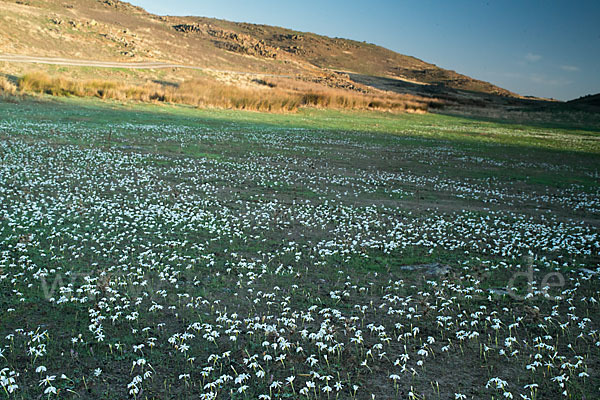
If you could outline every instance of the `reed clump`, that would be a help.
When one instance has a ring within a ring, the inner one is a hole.
[[[219,108],[283,113],[296,111],[302,107],[357,110],[379,110],[397,112],[426,112],[432,101],[415,96],[383,92],[376,94],[369,94],[333,88],[321,88],[317,85],[296,87],[287,83],[278,82],[256,87],[241,87],[208,78],[188,80],[177,85],[167,85],[151,82],[139,85],[125,84],[113,81],[99,80],[80,81],[61,77],[53,77],[41,72],[33,72],[19,78],[16,86],[7,81],[0,79],[0,89],[12,93],[17,91],[27,93],[43,93],[55,96],[93,97],[123,101],[131,100],[145,102],[157,102],[185,104],[206,108]]]

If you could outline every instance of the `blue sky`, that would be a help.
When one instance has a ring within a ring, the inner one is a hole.
[[[488,81],[521,94],[556,98],[566,100],[588,94],[600,92],[600,1],[524,0],[519,1],[507,0],[485,1],[447,0],[431,1],[375,0],[367,1],[349,0],[309,0],[279,1],[257,0],[250,1],[232,0],[209,1],[189,0],[131,0],[133,4],[141,6],[151,12],[163,15],[194,15],[281,26],[297,30],[370,42],[476,78]]]

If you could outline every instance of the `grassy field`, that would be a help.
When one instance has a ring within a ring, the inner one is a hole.
[[[600,397],[599,277],[600,245],[600,132],[591,127],[531,126],[429,114],[420,115],[302,109],[296,114],[273,114],[77,99],[40,97],[0,102],[0,384],[5,398],[264,399],[286,398],[327,399],[591,399]]]

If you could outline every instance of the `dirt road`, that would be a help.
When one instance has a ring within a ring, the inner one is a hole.
[[[270,77],[291,77],[287,75],[266,74],[236,71],[220,70],[187,65],[157,62],[124,62],[108,61],[86,60],[46,57],[37,57],[21,55],[7,54],[0,54],[0,62],[32,63],[56,65],[107,68],[146,69],[184,68],[211,72]]]

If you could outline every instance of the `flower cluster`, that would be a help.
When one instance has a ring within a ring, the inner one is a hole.
[[[157,125],[131,122],[114,125],[110,144],[98,137],[101,127],[85,120],[85,109],[75,122],[35,122],[16,118],[0,121],[0,383],[7,398],[58,398],[63,397],[244,399],[498,398],[521,399],[599,397],[600,328],[598,282],[600,190],[575,184],[561,189],[540,185],[523,191],[524,182],[495,178],[491,172],[504,167],[574,173],[575,166],[546,161],[511,160],[476,154],[447,143],[413,138],[344,132],[227,125],[199,127],[190,122]],[[461,176],[465,164],[489,169],[486,178]]]

